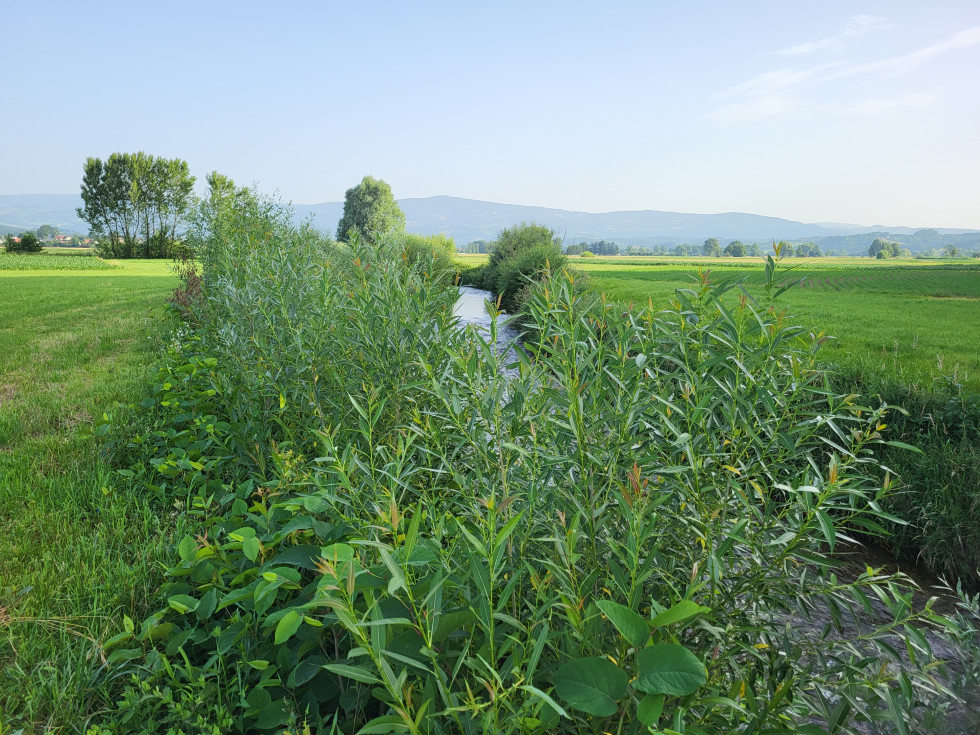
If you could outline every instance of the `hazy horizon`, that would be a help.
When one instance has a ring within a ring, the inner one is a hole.
[[[185,159],[200,181],[212,169],[298,204],[336,202],[367,173],[387,181],[398,199],[444,196],[593,213],[650,210],[703,214],[742,212],[812,223],[980,229],[975,173],[980,167],[975,121],[980,117],[980,3],[836,2],[813,7],[761,1],[748,9],[718,2],[676,7],[629,2],[601,8],[588,3],[501,3],[487,8],[440,2],[414,6],[354,7],[302,2],[272,9],[255,3],[171,4],[164,9],[107,2],[93,7],[53,1],[1,7],[7,109],[0,116],[0,194],[77,193],[85,157],[137,151]]]

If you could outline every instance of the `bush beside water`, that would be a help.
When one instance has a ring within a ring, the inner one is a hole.
[[[541,225],[523,223],[503,230],[498,234],[486,265],[471,269],[463,274],[466,283],[491,292],[499,299],[500,308],[508,314],[518,314],[531,294],[534,282],[541,279],[543,273],[557,273],[563,270],[567,259],[562,253],[559,239],[553,231]]]
[[[278,731],[284,727],[348,733],[757,732],[859,732],[860,723],[885,722],[903,732],[949,700],[935,677],[927,629],[948,625],[930,609],[914,610],[907,579],[870,570],[850,582],[837,578],[829,552],[855,533],[877,534],[886,521],[877,455],[887,411],[837,394],[814,363],[815,341],[773,313],[744,301],[729,310],[706,277],[665,311],[623,314],[578,291],[573,274],[557,275],[529,293],[523,310],[531,328],[515,377],[504,376],[491,336],[457,328],[452,314],[456,291],[429,255],[413,263],[397,243],[338,245],[291,225],[282,210],[246,197],[210,215],[201,236],[204,293],[195,336],[171,353],[158,381],[150,423],[116,448],[136,476],[183,510],[193,531],[180,542],[156,613],[141,622],[127,619],[108,647],[110,676],[134,678],[96,733]],[[818,610],[830,616],[824,627],[800,625]]]
[[[884,543],[899,558],[921,564],[955,584],[957,579],[972,590],[980,590],[980,396],[968,394],[952,380],[926,385],[909,385],[875,371],[852,367],[835,370],[834,382],[841,390],[863,394],[902,409],[891,412],[887,435],[919,449],[915,453],[895,447],[883,447],[879,452],[880,459],[897,477],[897,487],[882,503],[889,512],[910,521],[906,524],[888,524],[890,533]]]

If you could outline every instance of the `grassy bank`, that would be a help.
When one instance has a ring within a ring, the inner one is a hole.
[[[0,729],[83,731],[97,670],[103,666],[100,642],[117,627],[122,614],[138,614],[158,576],[154,570],[162,534],[158,510],[154,510],[99,459],[97,442],[90,435],[93,420],[116,402],[139,402],[146,388],[148,366],[158,357],[162,310],[175,281],[166,263],[130,261],[107,270],[5,270],[6,257],[23,267],[28,256],[0,256],[0,464],[0,664]],[[102,261],[90,257],[32,256],[36,264]]]

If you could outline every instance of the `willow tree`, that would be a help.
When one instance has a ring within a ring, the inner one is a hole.
[[[355,232],[371,240],[377,235],[393,231],[399,232],[405,229],[405,216],[393,196],[390,186],[384,181],[366,175],[358,185],[346,190],[343,215],[338,225],[337,240],[346,241],[350,232]]]
[[[166,159],[139,152],[134,154],[114,153],[104,162],[98,158],[89,157],[84,166],[81,193],[84,206],[76,210],[79,217],[88,223],[92,234],[99,242],[97,248],[100,255],[119,258],[134,257],[170,257],[178,240],[178,230],[190,205],[195,178],[190,175],[188,164],[181,159]]]

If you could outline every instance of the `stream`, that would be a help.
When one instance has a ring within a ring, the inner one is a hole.
[[[466,286],[459,287],[460,296],[456,302],[454,312],[460,321],[460,326],[470,324],[475,326],[489,336],[492,320],[486,309],[486,300],[492,300],[493,295],[488,291]],[[498,328],[496,350],[498,355],[506,351],[506,357],[516,359],[515,349],[521,334],[515,327],[506,324],[507,315],[498,318]]]

